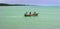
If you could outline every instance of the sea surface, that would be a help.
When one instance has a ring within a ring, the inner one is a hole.
[[[60,29],[60,6],[0,6],[0,29]],[[39,13],[38,16],[33,17],[35,16],[27,17],[24,16],[24,15],[27,11],[29,15],[29,11],[30,12],[33,14],[34,12]]]

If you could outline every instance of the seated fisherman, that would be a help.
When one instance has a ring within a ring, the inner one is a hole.
[[[35,15],[37,13],[35,12],[32,14]]]
[[[31,11],[29,14],[31,15]]]

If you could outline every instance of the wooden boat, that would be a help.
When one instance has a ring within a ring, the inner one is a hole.
[[[24,16],[38,16],[38,12],[37,14],[24,14]]]

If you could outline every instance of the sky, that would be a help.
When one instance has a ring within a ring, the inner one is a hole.
[[[34,5],[38,5],[49,6],[60,6],[60,0],[0,0],[0,3],[5,3],[16,4],[27,4]]]

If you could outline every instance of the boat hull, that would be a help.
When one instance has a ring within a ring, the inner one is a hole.
[[[26,14],[23,16],[38,16],[38,14],[32,14],[28,15]]]

